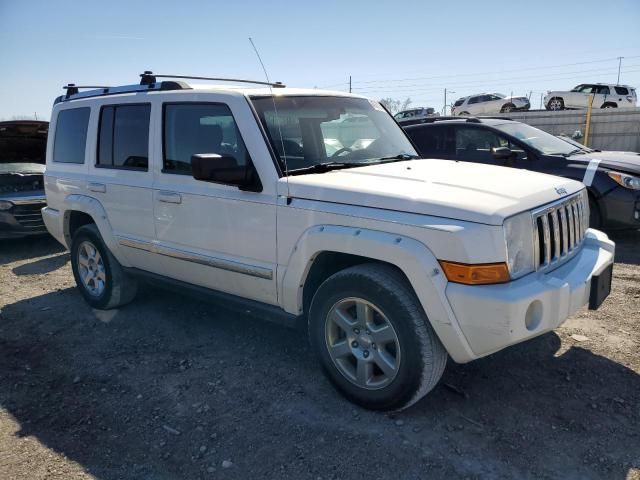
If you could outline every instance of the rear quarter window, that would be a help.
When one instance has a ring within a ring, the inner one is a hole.
[[[619,87],[617,86],[613,88],[615,88],[615,92],[619,95],[629,95],[629,91],[628,88],[624,87]]]
[[[67,109],[59,112],[57,117],[53,153],[53,162],[60,163],[84,164],[86,141],[90,111],[90,107],[83,107],[81,108]]]

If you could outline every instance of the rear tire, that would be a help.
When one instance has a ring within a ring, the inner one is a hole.
[[[470,114],[469,112],[465,111],[462,112],[458,115],[461,116],[469,116]]]
[[[565,108],[563,99],[558,97],[554,97],[548,102],[546,106],[547,110],[557,111],[562,110]]]
[[[507,104],[505,104],[501,109],[501,113],[506,113],[514,111],[516,107],[513,104],[509,103]]]
[[[608,108],[617,108],[617,104],[609,102],[608,103],[604,103],[601,108],[603,109]]]
[[[93,308],[102,309],[113,309],[130,302],[135,297],[137,290],[137,281],[125,273],[122,267],[105,245],[95,224],[88,224],[78,228],[73,237],[71,248],[71,261],[73,273],[78,289],[84,298]]]
[[[418,299],[403,275],[394,267],[372,263],[359,265],[338,272],[324,281],[313,297],[309,315],[309,335],[312,348],[320,362],[326,376],[338,390],[350,400],[366,408],[378,410],[401,410],[415,403],[435,387],[443,373],[448,355],[431,326]]]

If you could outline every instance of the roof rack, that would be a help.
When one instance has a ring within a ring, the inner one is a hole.
[[[223,78],[198,76],[180,75],[158,74],[154,74],[150,71],[146,71],[142,74],[140,74],[141,80],[141,84],[156,83],[156,78],[173,78],[197,80],[218,81],[238,83],[243,83],[261,85],[266,85],[275,88],[283,88],[287,87],[281,82],[273,82],[275,83],[261,81],[257,81],[245,79]]]
[[[165,81],[157,82],[158,78],[190,79],[195,80],[207,80],[266,85],[275,88],[283,88],[286,86],[280,82],[271,83],[267,82],[238,79],[220,78],[196,76],[176,75],[157,75],[150,71],[145,71],[140,75],[141,79],[139,84],[111,87],[113,86],[84,86],[71,83],[63,87],[66,91],[65,95],[57,97],[54,104],[70,100],[125,93],[143,92],[163,90],[179,90],[192,89],[188,84],[180,81]],[[81,92],[80,89],[91,89],[86,91]]]
[[[484,120],[489,119],[503,120],[510,121],[515,121],[509,117],[483,116],[477,117],[473,116],[440,116],[436,117],[431,117],[401,121],[397,122],[403,127],[414,125],[433,123],[444,121],[454,121],[470,123],[480,123]]]

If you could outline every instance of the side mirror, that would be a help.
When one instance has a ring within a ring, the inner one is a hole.
[[[233,185],[242,190],[255,191],[262,191],[262,186],[253,167],[250,163],[244,166],[238,165],[237,160],[232,155],[223,155],[211,153],[193,154],[191,160],[192,177],[197,180]]]
[[[506,147],[495,147],[491,149],[491,151],[495,159],[502,160],[507,160],[512,158],[513,157],[513,153],[510,148]]]

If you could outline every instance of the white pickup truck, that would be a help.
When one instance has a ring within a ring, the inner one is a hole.
[[[508,168],[433,159],[419,159],[412,144],[380,103],[347,93],[285,88],[281,83],[257,88],[160,81],[147,71],[138,85],[83,90],[71,84],[53,106],[44,180],[48,205],[42,213],[49,232],[71,251],[72,269],[80,292],[93,308],[116,308],[134,299],[138,277],[154,278],[243,305],[270,318],[306,323],[311,344],[328,378],[347,398],[370,409],[402,409],[416,402],[437,384],[448,358],[465,363],[554,329],[581,307],[597,308],[609,293],[615,245],[601,232],[588,228],[588,199],[582,184],[562,178]]]

